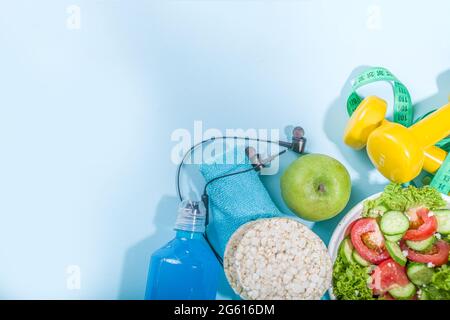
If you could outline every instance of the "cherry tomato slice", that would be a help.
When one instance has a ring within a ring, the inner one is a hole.
[[[377,223],[375,219],[371,218],[363,218],[356,221],[351,230],[351,240],[353,245],[358,253],[366,260],[374,264],[378,264],[383,261],[389,258],[389,254],[384,246],[384,240],[380,230]]]
[[[411,229],[406,232],[403,238],[406,240],[418,241],[427,239],[435,233],[437,229],[437,221],[435,216],[430,214],[429,209],[425,208],[418,208],[414,213],[414,209],[407,213],[410,216],[411,220],[410,226],[416,229]]]
[[[378,265],[374,270],[371,276],[372,278],[372,288],[375,295],[381,295],[386,292],[396,287],[408,285],[409,281],[405,271],[405,267],[403,267],[397,263],[392,259],[387,259]]]
[[[357,220],[355,220],[348,225],[344,235],[346,237],[350,235],[352,228],[354,225],[359,219]]]
[[[420,253],[411,249],[404,243],[401,244],[402,250],[407,250],[408,254],[407,258],[413,261],[421,263],[431,263],[435,266],[440,266],[446,264],[448,261],[450,249],[450,245],[445,241],[439,239],[429,252],[424,253]]]

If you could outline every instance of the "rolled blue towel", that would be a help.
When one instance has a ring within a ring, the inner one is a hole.
[[[212,182],[208,187],[210,222],[207,229],[208,238],[221,256],[223,257],[226,245],[232,234],[242,225],[250,221],[262,218],[266,218],[282,216],[282,214],[272,201],[267,191],[263,185],[256,171],[250,171],[248,172],[228,177]],[[245,155],[244,148],[238,147],[228,152],[234,153],[235,157],[230,157],[230,153],[219,155],[211,164],[201,164],[200,171],[207,181],[219,176],[230,173],[247,169],[252,166]],[[224,161],[225,157],[228,159],[235,159],[234,163],[230,164]]]

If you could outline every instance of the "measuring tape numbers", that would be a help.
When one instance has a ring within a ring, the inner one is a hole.
[[[356,90],[368,84],[381,81],[388,82],[393,85],[394,97],[394,122],[401,124],[407,127],[411,126],[413,123],[413,110],[411,98],[408,89],[388,70],[381,67],[373,67],[365,71],[355,78],[352,84],[352,92],[347,100],[347,111],[351,116],[363,99],[358,94]]]

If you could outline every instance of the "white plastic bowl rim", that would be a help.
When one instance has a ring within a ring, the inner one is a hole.
[[[359,218],[363,208],[363,203],[367,200],[375,199],[381,195],[381,192],[368,197],[363,200],[356,205],[344,216],[335,229],[329,242],[328,251],[334,265],[337,255],[339,246],[344,237],[344,235],[348,225],[353,221]],[[450,197],[446,195],[442,194],[443,199],[447,202],[448,206],[446,207],[450,208]],[[330,298],[334,300],[336,299],[333,293],[333,286],[328,291]]]

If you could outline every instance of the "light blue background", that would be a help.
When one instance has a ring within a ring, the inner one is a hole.
[[[329,0],[253,1],[176,0],[130,1],[120,0],[50,1],[0,0],[0,298],[85,298],[90,299],[143,298],[148,260],[151,253],[171,238],[177,202],[174,184],[175,165],[171,160],[171,133],[178,128],[192,129],[194,120],[202,120],[205,128],[284,128],[289,125],[302,125],[308,134],[308,151],[330,154],[347,165],[353,179],[353,191],[349,207],[382,188],[384,181],[374,172],[363,152],[353,152],[340,142],[346,118],[344,103],[348,90],[348,79],[357,67],[368,65],[386,66],[407,85],[415,102],[419,102],[418,113],[445,103],[450,92],[450,5],[448,1]],[[66,28],[67,7],[73,3],[81,8],[81,30]],[[67,285],[69,265],[80,266],[82,288],[72,291]],[[331,221],[317,224],[314,228],[326,242],[341,215]],[[276,176],[263,179],[276,203],[283,209]],[[372,89],[389,98],[389,90],[380,86]],[[229,289],[221,285],[220,297],[230,297]],[[284,167],[296,156],[288,155],[283,160]]]

